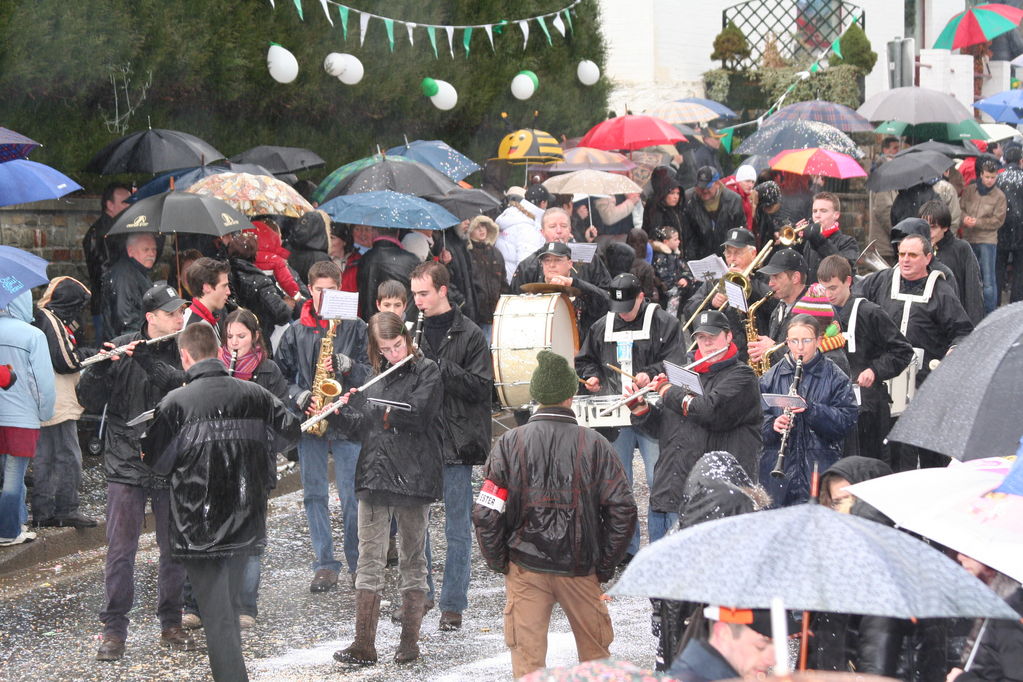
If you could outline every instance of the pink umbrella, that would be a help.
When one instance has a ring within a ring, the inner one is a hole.
[[[844,179],[867,176],[866,172],[858,162],[849,155],[821,148],[814,147],[805,149],[784,151],[773,157],[770,161],[770,168],[802,175],[816,175]]]

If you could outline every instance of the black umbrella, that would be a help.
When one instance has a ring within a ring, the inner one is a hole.
[[[998,309],[986,317],[968,337],[931,372],[889,434],[889,439],[934,451],[963,461],[988,457],[1012,455],[1016,453],[1023,435],[1023,401],[1019,397],[1019,387],[1023,378],[1023,303],[1016,303]]]
[[[325,162],[319,155],[308,149],[295,147],[260,145],[231,157],[230,161],[238,163],[256,164],[265,168],[276,174],[286,174],[323,166]]]
[[[157,233],[188,233],[220,236],[253,227],[248,219],[226,202],[212,196],[172,191],[146,198],[139,201],[118,216],[108,234],[129,234],[142,232]]]
[[[105,175],[125,173],[159,173],[170,170],[200,166],[225,157],[220,152],[198,137],[183,132],[163,129],[149,129],[133,133],[112,142],[105,147],[91,159],[86,167],[86,171]]]
[[[874,192],[905,189],[941,176],[954,163],[950,158],[940,153],[931,151],[921,151],[897,156],[875,168],[871,173],[866,183],[866,188]]]
[[[928,140],[928,141],[917,144],[902,150],[894,156],[899,157],[920,152],[927,151],[940,153],[950,157],[971,157],[978,156],[981,152],[971,141],[965,140],[962,145],[958,145],[934,140]]]
[[[371,191],[388,190],[419,196],[438,194],[443,195],[460,186],[442,173],[427,165],[402,158],[397,160],[382,156],[380,160],[352,173],[339,182],[324,198],[321,204],[337,196]]]
[[[770,157],[787,150],[817,147],[846,154],[858,158],[865,156],[849,136],[831,125],[816,121],[787,121],[765,124],[756,132],[742,142],[735,153],[742,155],[760,154]]]
[[[500,202],[490,194],[481,189],[467,189],[459,187],[441,195],[437,194],[425,195],[424,198],[445,208],[461,220],[470,220],[477,216],[500,207]]]

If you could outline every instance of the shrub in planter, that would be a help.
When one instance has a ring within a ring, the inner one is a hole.
[[[724,69],[737,70],[740,61],[749,57],[750,49],[747,39],[740,29],[733,22],[729,22],[722,31],[715,38],[713,44],[714,49],[710,59],[721,61]]]

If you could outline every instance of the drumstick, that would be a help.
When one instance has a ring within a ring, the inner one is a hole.
[[[585,386],[586,385],[586,381],[584,379],[580,378],[578,378],[579,383]]]
[[[609,363],[606,363],[606,367],[627,378],[635,382],[636,381],[636,377],[625,372],[619,368]]]

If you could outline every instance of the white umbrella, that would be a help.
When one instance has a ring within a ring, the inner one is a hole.
[[[580,170],[552,177],[542,183],[553,194],[573,194],[606,195],[639,193],[643,190],[634,182],[626,176],[595,170]]]
[[[988,134],[989,140],[994,141],[1002,141],[1018,137],[1023,137],[1023,133],[1016,128],[1010,125],[1002,123],[987,123],[985,124],[980,124],[981,129]]]
[[[973,117],[972,111],[949,94],[925,88],[911,86],[882,91],[871,97],[857,109],[857,113],[871,121],[883,121],[894,120],[914,125],[922,123],[957,123]]]

